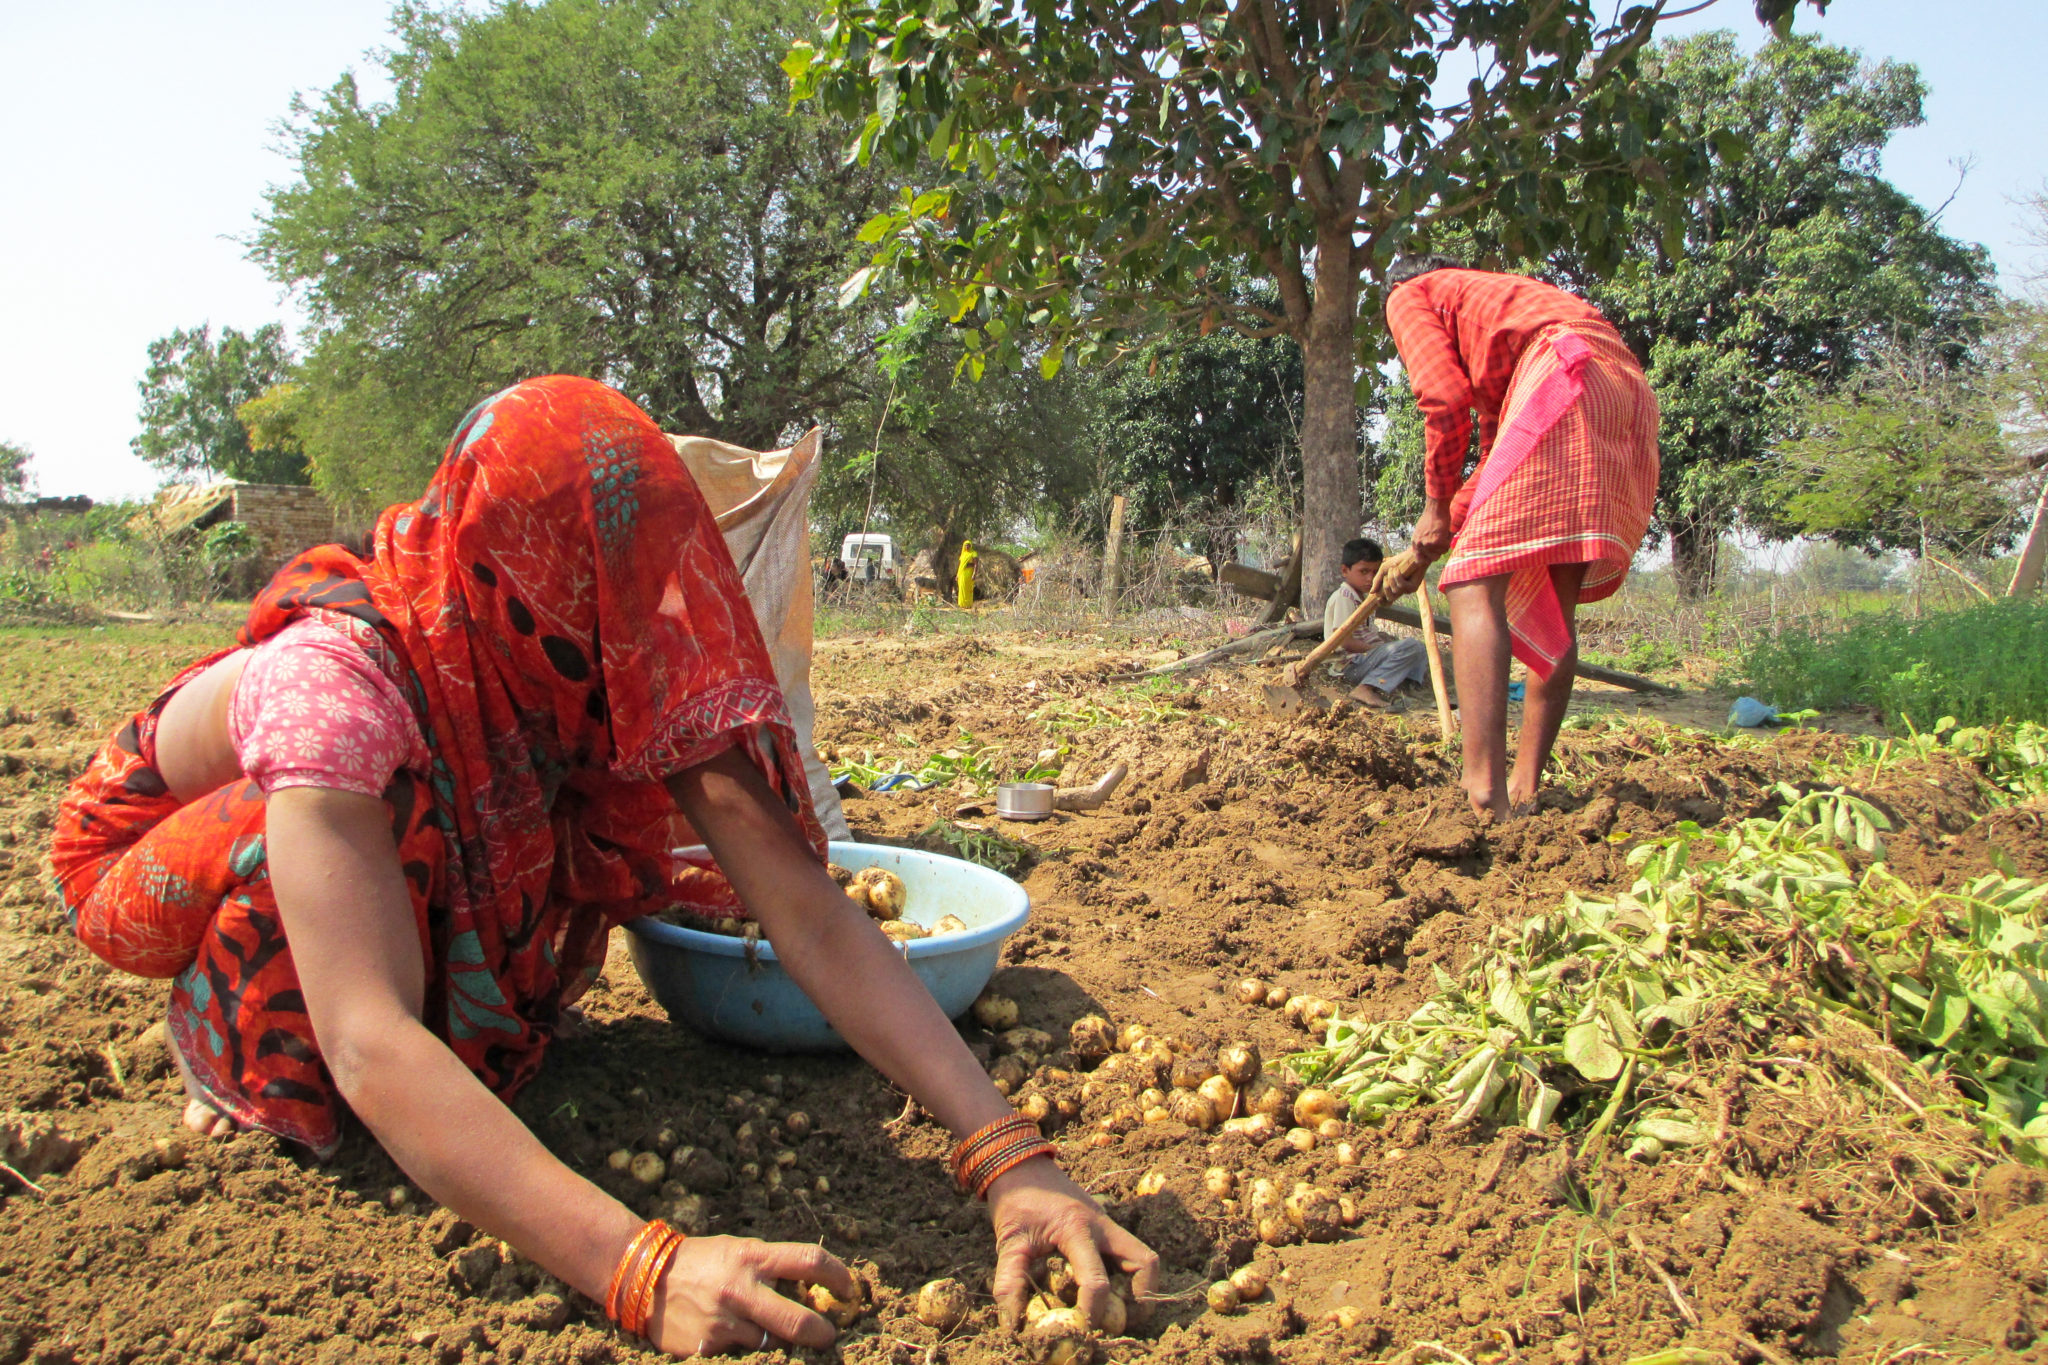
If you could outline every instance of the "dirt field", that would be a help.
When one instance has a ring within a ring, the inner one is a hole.
[[[1237,669],[1139,691],[1104,677],[1131,660],[1084,641],[890,638],[825,641],[818,656],[820,744],[916,760],[972,737],[1020,761],[1065,741],[1070,781],[1128,760],[1134,776],[1103,811],[1004,831],[1031,844],[1033,916],[996,979],[1032,1025],[1056,1032],[1090,1011],[1209,1047],[1247,1037],[1276,1057],[1307,1041],[1273,1011],[1239,1007],[1226,990],[1246,974],[1326,997],[1372,1019],[1408,1012],[1492,925],[1617,885],[1629,842],[1687,819],[1708,825],[1769,809],[1774,782],[1803,780],[1838,738],[1798,733],[1735,748],[1648,720],[1589,720],[1560,746],[1567,779],[1534,818],[1489,832],[1463,815],[1427,709],[1388,721],[1341,707],[1278,723],[1255,704],[1257,672]],[[1809,1158],[1855,1136],[1755,1124],[1741,1187],[1677,1162],[1570,1172],[1559,1144],[1519,1130],[1453,1132],[1428,1110],[1352,1134],[1359,1163],[1161,1124],[1096,1138],[1120,1100],[1111,1087],[1060,1132],[1070,1170],[1165,1257],[1174,1301],[1141,1334],[1103,1344],[1114,1361],[1626,1360],[1682,1344],[1734,1360],[2035,1358],[2048,1307],[2048,1183],[2016,1166],[1960,1175],[1977,1187],[1955,1204],[1918,1199],[1909,1171],[1843,1181]],[[593,1362],[653,1359],[606,1328],[595,1308],[432,1209],[360,1132],[331,1165],[315,1167],[260,1135],[207,1144],[179,1136],[175,1079],[142,1035],[160,1015],[162,986],[108,973],[69,939],[39,880],[43,846],[67,773],[163,677],[227,633],[208,625],[0,634],[0,1102],[87,1145],[39,1194],[0,1174],[0,1362]],[[954,1195],[938,1163],[947,1138],[858,1061],[747,1056],[670,1027],[616,945],[583,1035],[560,1043],[519,1110],[562,1158],[647,1211],[659,1202],[606,1165],[615,1148],[696,1146],[717,1158],[689,1168],[709,1229],[823,1243],[860,1266],[882,1305],[835,1352],[853,1362],[995,1362],[1021,1358],[986,1306],[944,1343],[909,1312],[918,1285],[942,1273],[983,1288],[992,1248],[981,1213]],[[2048,874],[2040,809],[1986,810],[1959,769],[1894,765],[1861,791],[1894,817],[1893,866],[1926,885],[1957,883],[2005,852],[2029,876]],[[1207,1166],[1342,1189],[1363,1217],[1337,1242],[1268,1248],[1200,1182]],[[731,1178],[749,1111],[802,1107],[816,1125],[780,1191]],[[848,802],[857,835],[905,840],[959,804],[958,794],[929,792]],[[1272,1268],[1272,1294],[1233,1317],[1206,1312],[1199,1289],[1253,1258]],[[1324,1326],[1327,1309],[1358,1308],[1355,1329]],[[1165,1177],[1159,1193],[1133,1194],[1148,1171]]]

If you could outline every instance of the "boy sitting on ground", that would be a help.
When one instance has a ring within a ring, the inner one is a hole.
[[[1340,648],[1347,656],[1340,665],[1339,676],[1353,687],[1350,697],[1370,710],[1390,710],[1392,695],[1405,683],[1427,679],[1427,661],[1421,639],[1397,638],[1382,633],[1367,622],[1342,641]],[[1347,542],[1342,550],[1342,580],[1325,602],[1324,636],[1327,640],[1341,627],[1369,593],[1384,556],[1379,543],[1363,537]]]

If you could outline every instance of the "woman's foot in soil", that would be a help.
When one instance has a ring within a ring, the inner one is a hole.
[[[166,1033],[165,1043],[177,1067],[188,1097],[183,1113],[183,1121],[189,1129],[204,1137],[223,1138],[235,1133],[237,1128],[233,1119],[217,1110],[203,1098],[194,1078],[174,1040]]]

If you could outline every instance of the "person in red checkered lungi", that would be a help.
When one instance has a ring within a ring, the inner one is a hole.
[[[1611,324],[1585,300],[1527,277],[1465,269],[1440,256],[1398,260],[1390,272],[1386,316],[1427,428],[1426,510],[1414,529],[1413,558],[1389,559],[1376,586],[1400,596],[1414,589],[1427,565],[1444,558],[1440,584],[1449,600],[1465,756],[1463,784],[1477,813],[1501,816],[1534,808],[1543,770],[1570,699],[1577,660],[1575,607],[1618,591],[1649,526],[1659,476],[1658,407],[1638,361]],[[1531,674],[1514,770],[1507,763],[1506,722],[1509,656],[1522,659]],[[1469,478],[1463,470],[1477,413],[1481,456]]]

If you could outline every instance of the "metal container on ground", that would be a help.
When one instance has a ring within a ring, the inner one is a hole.
[[[672,1018],[702,1033],[731,1042],[777,1052],[844,1051],[847,1045],[777,960],[772,946],[763,939],[752,948],[742,939],[686,928],[645,916],[629,923],[628,951],[643,982]],[[1029,895],[1009,877],[964,860],[907,848],[834,841],[828,846],[831,860],[855,872],[870,865],[883,867],[903,878],[908,905],[904,917],[928,928],[948,913],[967,923],[967,931],[895,944],[949,1018],[963,1014],[985,987],[997,965],[1003,940],[1022,926],[1029,913]],[[699,847],[678,852],[699,859],[709,856]]]
[[[1019,821],[1034,821],[1046,819],[1053,813],[1056,790],[1052,784],[1031,782],[1001,783],[996,790],[996,810],[1001,818]]]

